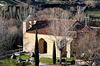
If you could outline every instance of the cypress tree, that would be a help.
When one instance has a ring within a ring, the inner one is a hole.
[[[56,64],[56,50],[55,43],[54,41],[53,48],[53,64]]]
[[[37,37],[38,32],[36,28],[36,33],[35,46],[35,55],[36,53],[35,62],[35,66],[39,66],[39,54],[38,41],[38,35]]]

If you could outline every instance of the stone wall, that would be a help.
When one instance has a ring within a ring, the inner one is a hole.
[[[23,38],[23,51],[27,51],[31,53],[32,52],[34,52],[35,40],[35,34],[31,33],[26,33],[28,32],[24,33]],[[47,55],[52,56],[53,48],[53,41],[56,41],[54,36],[50,35],[48,35],[38,34],[38,42],[41,38],[44,39],[47,43],[47,53],[44,54]],[[66,49],[68,53],[67,52],[67,57],[70,57],[70,43],[69,41],[68,47],[66,44],[67,49]],[[58,58],[60,56],[60,52],[57,48],[57,45],[56,48],[56,54]],[[41,46],[41,51],[43,49],[41,45],[40,48]],[[67,38],[69,40],[72,38]],[[58,37],[56,38],[60,38],[62,37]],[[65,53],[66,53],[66,52],[65,51]]]

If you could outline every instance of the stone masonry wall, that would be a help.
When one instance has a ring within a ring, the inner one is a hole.
[[[31,53],[32,52],[34,52],[35,40],[35,34],[31,33],[24,33],[23,40],[23,51],[27,51]],[[55,40],[54,36],[48,35],[46,35],[38,34],[38,42],[42,37],[47,43],[47,53],[44,55],[52,56],[53,46],[53,41]],[[67,51],[67,57],[70,57],[70,46],[69,43],[67,47],[66,45],[67,49],[66,48]],[[58,58],[60,56],[60,52],[57,48],[57,45],[56,48],[56,54]],[[72,38],[67,38],[70,39]],[[60,38],[59,36],[58,38]]]

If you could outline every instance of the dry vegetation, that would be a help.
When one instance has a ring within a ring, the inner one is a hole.
[[[22,41],[22,37],[21,39],[22,34],[21,29],[20,30],[17,26],[18,24],[15,19],[5,20],[2,19],[2,17],[0,17],[0,51],[7,51],[12,49],[16,49],[17,48],[17,44],[21,44],[23,42],[19,42]],[[20,38],[19,39],[19,37],[20,37]]]
[[[90,0],[86,0],[88,1],[85,1],[86,6],[94,8],[96,7],[97,4],[98,6],[98,2],[96,1]]]
[[[48,9],[41,10],[36,13],[36,16],[38,20],[44,19],[47,18],[51,18],[52,16],[52,15],[56,18],[61,18],[61,15],[64,11],[66,15],[68,13],[70,12],[68,10],[64,10],[61,8],[46,8]],[[54,9],[54,14],[52,14],[52,12]],[[68,15],[70,16],[69,13]]]
[[[86,33],[83,35],[85,36],[77,39],[75,39],[75,40],[72,45],[74,45],[72,47],[75,58],[76,57],[80,59],[82,59],[87,62],[90,66],[92,66],[93,62],[97,60],[95,59],[99,56],[100,46],[100,35],[96,35],[98,34],[95,32],[90,32],[92,33],[88,32],[90,33]]]

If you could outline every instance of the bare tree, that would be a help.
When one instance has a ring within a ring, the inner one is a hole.
[[[79,6],[77,6],[77,12],[75,16],[76,20],[81,22],[84,21],[85,13],[84,12],[84,8],[86,8],[85,6],[83,9]]]
[[[32,0],[26,0],[26,2],[29,6],[32,2]]]
[[[53,7],[52,12],[50,26],[50,30],[54,36],[56,40],[57,47],[60,52],[60,65],[62,62],[62,51],[65,46],[67,43],[68,42],[67,37],[69,26],[67,20],[69,19],[69,15],[67,11],[66,10],[61,13],[60,15],[60,12],[58,17],[57,12]],[[60,37],[61,38],[58,37],[59,35]]]
[[[6,30],[3,23],[1,16],[0,18],[0,46],[1,44],[0,48],[0,52],[4,51],[3,50],[2,45],[4,44],[2,42],[5,40],[3,39],[5,35],[4,32]]]
[[[20,34],[18,29],[16,25],[16,22],[13,20],[12,19],[7,21],[7,20],[4,21],[0,16],[0,52],[3,51],[7,51],[15,48],[13,47],[16,41],[16,39],[19,35]]]
[[[93,63],[96,59],[99,53],[97,52],[100,51],[100,37],[99,39],[100,35],[96,35],[98,34],[95,32],[88,32],[90,33],[86,33],[83,38],[82,36],[78,41],[77,43],[78,43],[76,47],[78,48],[74,49],[74,52],[76,52],[76,57],[77,57],[84,60],[85,61],[90,65],[88,66],[92,66]],[[75,43],[74,42],[74,44],[75,44]]]
[[[33,7],[29,7],[19,6],[21,7],[15,6],[4,6],[2,9],[2,16],[4,19],[8,19],[13,18],[17,19],[18,22],[19,20],[20,24],[27,16],[31,14],[31,15],[35,15],[34,11],[35,13],[35,9]]]
[[[53,15],[54,17],[55,18],[61,19],[61,15],[64,11],[62,8],[46,8],[46,9],[38,11],[36,14],[36,18],[39,20],[47,18],[51,18]],[[54,14],[52,14],[52,10],[54,10]],[[71,13],[67,11],[66,11],[66,12]],[[67,15],[70,16],[69,14]]]

